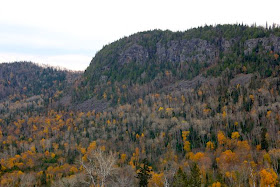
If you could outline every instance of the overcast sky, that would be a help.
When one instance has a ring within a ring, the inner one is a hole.
[[[180,30],[183,31],[193,27],[202,26],[207,24],[245,23],[250,25],[254,23],[261,25],[276,23],[280,24],[279,0],[270,0],[266,1],[254,0],[172,0],[165,1],[161,0],[72,0],[0,0],[0,62],[24,61],[31,61],[39,63],[62,67],[73,70],[83,70],[87,67],[97,51],[105,45],[125,36],[128,36],[136,32],[154,29],[159,29],[176,31]]]

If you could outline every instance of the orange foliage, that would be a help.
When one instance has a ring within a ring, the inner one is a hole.
[[[191,150],[191,145],[189,141],[185,141],[184,144],[184,150],[188,152],[192,151]]]
[[[206,144],[206,149],[209,150],[213,150],[214,148],[214,143],[210,141],[209,140]]]
[[[212,185],[212,187],[221,187],[221,183],[219,182],[214,182]]]
[[[232,139],[238,139],[240,136],[239,132],[233,132],[231,136]]]
[[[95,150],[97,147],[96,141],[92,141],[94,142],[91,142],[87,149],[87,153],[89,153]]]
[[[261,182],[261,186],[268,186],[272,187],[276,186],[277,182],[277,174],[272,170],[274,169],[262,169],[260,172]]]
[[[222,145],[226,143],[227,139],[222,131],[219,131],[218,134],[218,141],[219,145]]]
[[[190,131],[182,131],[182,135],[183,141],[186,141],[187,138],[190,133]]]
[[[192,160],[196,162],[197,162],[202,158],[206,155],[205,154],[201,152],[199,152],[197,153],[191,157]]]
[[[162,173],[157,173],[151,172],[152,176],[153,177],[149,180],[148,187],[152,187],[156,186],[159,187],[163,187],[164,185],[164,174]]]

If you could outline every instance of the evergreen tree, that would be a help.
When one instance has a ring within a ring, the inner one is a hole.
[[[181,167],[180,167],[174,177],[173,184],[174,187],[183,187],[187,186],[187,176],[185,172],[183,171]]]
[[[174,177],[173,184],[174,187],[197,187],[201,186],[201,182],[200,171],[198,166],[195,162],[190,169],[191,169],[190,175],[187,175],[180,167]]]
[[[45,171],[43,171],[43,173],[40,178],[41,184],[42,185],[43,185],[47,184],[46,175]]]
[[[197,164],[198,163],[194,163],[192,167],[191,168],[191,174],[190,179],[187,186],[193,187],[197,187],[201,186],[201,181],[200,170]]]
[[[266,130],[266,128],[262,128],[261,137],[261,149],[266,149],[264,150],[268,151],[268,143],[266,139],[267,128]]]
[[[139,171],[137,173],[136,179],[137,177],[139,180],[139,186],[142,187],[147,187],[148,185],[148,180],[153,176],[150,174],[151,170],[149,164],[148,166],[148,161],[146,157],[141,163]]]

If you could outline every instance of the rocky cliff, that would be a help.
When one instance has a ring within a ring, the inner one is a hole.
[[[280,31],[278,28],[272,29],[267,29],[260,27],[251,27],[240,25],[219,25],[215,27],[209,26],[193,29],[183,32],[174,32],[157,30],[137,33],[128,37],[123,38],[108,45],[98,52],[92,60],[90,65],[86,70],[81,83],[81,89],[77,89],[77,99],[82,93],[88,93],[86,99],[90,98],[94,95],[98,94],[100,99],[104,93],[115,93],[115,87],[111,88],[111,84],[128,86],[150,84],[155,85],[149,87],[159,87],[161,88],[169,82],[173,83],[180,80],[189,80],[194,78],[200,74],[204,76],[219,76],[222,72],[228,68],[234,70],[235,73],[252,73],[258,71],[263,75],[269,76],[274,65],[272,60],[274,55],[280,52]]]

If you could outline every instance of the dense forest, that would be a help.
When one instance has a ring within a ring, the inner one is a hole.
[[[92,60],[90,65],[83,74],[49,67],[40,67],[34,63],[22,62],[0,64],[0,170],[1,186],[156,186],[160,187],[209,186],[215,187],[224,186],[279,186],[280,164],[280,29],[274,25],[266,28],[262,27],[241,25],[218,25],[200,27],[181,32],[176,32],[156,30],[137,33],[121,39],[103,47]]]

